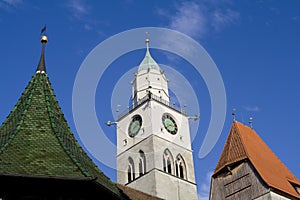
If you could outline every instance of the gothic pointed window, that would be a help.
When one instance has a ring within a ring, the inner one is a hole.
[[[186,171],[186,167],[183,157],[179,154],[178,156],[177,154],[175,166],[176,170],[175,169],[176,173],[176,177],[177,175],[178,177],[183,179],[187,179]]]
[[[135,178],[134,167],[134,163],[132,158],[130,157],[128,158],[128,162],[127,173],[128,183],[134,180]]]
[[[163,170],[168,173],[171,174],[173,174],[173,165],[174,161],[171,153],[167,148],[164,152],[163,157]]]
[[[146,173],[146,158],[144,153],[141,149],[139,152],[139,175],[141,176]]]

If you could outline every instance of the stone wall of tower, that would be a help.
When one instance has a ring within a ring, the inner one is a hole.
[[[137,180],[141,178],[139,174],[139,164],[138,166],[139,160],[139,152],[141,149],[144,153],[145,151],[146,163],[146,171],[145,175],[150,171],[155,168],[154,163],[153,140],[149,137],[148,137],[133,146],[125,151],[117,155],[117,182],[121,184],[126,185],[129,183],[128,180],[128,158],[130,157],[133,159],[134,163],[134,167],[135,179],[133,180]],[[147,191],[153,194],[155,190],[152,191],[153,188],[150,189]],[[150,182],[150,179],[149,182],[154,184],[156,182]]]
[[[152,100],[144,103],[134,110],[130,112],[125,116],[118,121],[117,128],[117,155],[131,147],[150,135],[154,134],[172,142],[187,149],[191,149],[190,133],[189,128],[189,123],[188,118],[181,113],[170,108],[156,101]],[[178,133],[175,135],[170,134],[164,127],[162,121],[162,115],[165,113],[170,113],[175,119],[178,125]],[[134,137],[128,137],[128,128],[131,120],[133,116],[137,115],[137,114],[142,116],[143,123],[141,128],[138,134]]]
[[[179,146],[164,139],[156,135],[151,135],[129,149],[117,156],[117,162],[118,170],[117,175],[118,183],[120,183],[155,196],[161,197],[161,198],[173,200],[186,199],[197,200],[197,193],[195,181],[192,151]],[[175,172],[175,168],[176,156],[180,154],[186,163],[186,176],[183,178],[178,177]],[[167,148],[174,158],[173,160],[172,173],[165,172],[163,166],[163,154]],[[127,172],[128,160],[129,156],[134,160],[135,178],[132,182],[128,182],[128,176]],[[139,174],[139,151],[142,150],[146,154],[146,172],[142,175]]]
[[[146,173],[154,169],[163,170],[163,154],[166,149],[170,151],[173,157],[174,163],[176,156],[180,154],[184,159],[186,166],[186,180],[194,184],[195,184],[195,180],[193,160],[192,151],[178,146],[177,144],[170,142],[158,136],[153,135],[147,138],[146,138],[137,144],[133,146],[129,149],[117,155],[117,173],[118,183],[123,184],[128,184],[127,177],[127,172],[128,158],[131,157],[135,164],[135,169],[136,176],[135,174],[136,179],[139,178],[139,174],[138,170],[139,168],[138,164],[139,156],[139,151],[144,151],[146,158]],[[175,175],[175,171],[174,169],[173,175]]]
[[[185,162],[186,166],[186,176],[185,180],[195,185],[194,165],[193,160],[192,151],[183,147],[179,146],[175,143],[169,141],[165,139],[158,136],[153,136],[153,140],[154,158],[154,166],[156,169],[163,170],[163,154],[166,149],[168,149],[171,154],[173,158],[173,163],[175,163],[177,155],[181,155],[182,156]],[[174,169],[171,175],[175,175],[175,164],[172,169]]]
[[[144,179],[139,179],[136,181],[129,184],[127,186],[132,187],[145,192],[152,195],[168,200],[198,200],[196,188],[196,185],[190,183],[186,181],[173,176],[169,175],[166,176],[165,172],[155,169],[150,172],[146,174]],[[157,182],[156,187],[152,187],[151,181]]]

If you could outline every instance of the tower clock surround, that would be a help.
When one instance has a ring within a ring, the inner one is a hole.
[[[140,129],[142,125],[142,117],[140,115],[136,115],[134,116],[133,116],[128,128],[128,134],[131,138],[132,137],[136,136]]]
[[[174,118],[168,113],[164,113],[162,116],[162,122],[166,130],[170,133],[174,135],[176,134],[178,129],[177,127],[177,123],[176,123]]]

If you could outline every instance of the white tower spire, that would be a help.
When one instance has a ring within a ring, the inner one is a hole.
[[[165,76],[163,72],[159,66],[156,62],[152,57],[150,53],[149,46],[149,42],[151,41],[147,37],[145,41],[146,45],[146,53],[143,59],[138,68],[138,70],[133,81],[133,90],[132,88],[133,93],[132,95],[134,104],[136,104],[144,97],[150,93],[165,101],[169,102],[168,85],[168,81]]]

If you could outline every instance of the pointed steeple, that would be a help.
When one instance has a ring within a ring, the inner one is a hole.
[[[159,66],[156,62],[152,57],[150,53],[149,46],[150,39],[149,41],[148,37],[145,41],[146,45],[146,53],[144,58],[140,64],[138,69],[138,73],[139,72],[143,70],[147,70],[154,69],[160,71],[161,71],[160,67]]]
[[[39,62],[37,68],[36,73],[46,73],[46,68],[44,55],[45,53],[45,48],[46,44],[48,41],[48,37],[46,35],[42,35],[40,40],[42,44],[42,50]]]
[[[149,38],[146,38],[145,42],[146,44],[146,52],[145,56],[140,64],[138,68],[138,70],[132,83],[132,95],[133,103],[136,104],[142,99],[146,96],[150,94],[150,93],[156,96],[156,97],[166,101],[169,102],[168,83],[168,81],[160,67],[152,57],[150,53],[149,46]]]
[[[72,179],[93,180],[119,197],[120,193],[116,185],[106,176],[101,172],[90,158],[84,151],[78,143],[70,129],[57,100],[48,77],[45,72],[44,49],[48,39],[43,35],[41,41],[43,45],[41,57],[36,71],[22,95],[13,109],[0,128],[0,174],[5,175],[14,175],[38,177],[50,177],[64,179]]]

